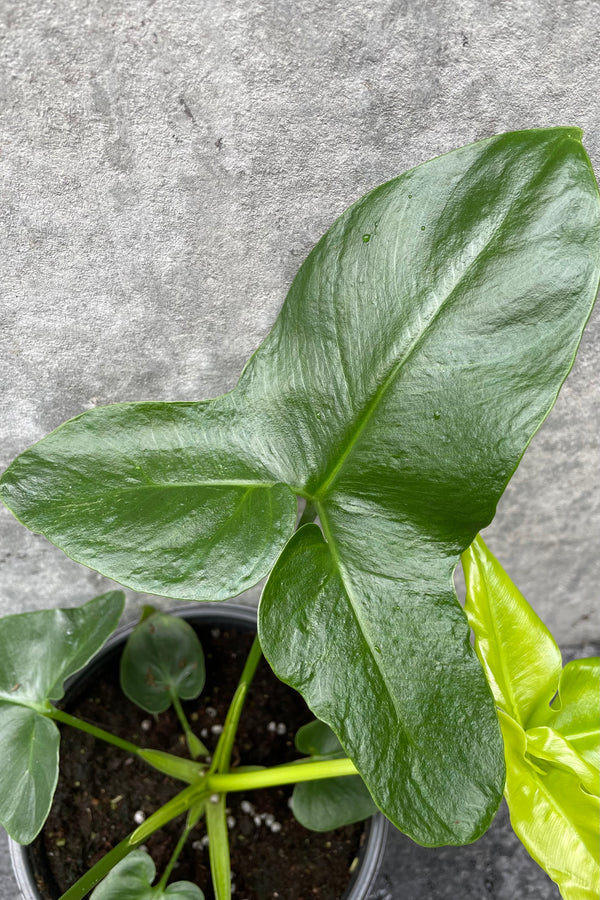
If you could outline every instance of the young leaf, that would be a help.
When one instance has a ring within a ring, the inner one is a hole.
[[[305,827],[315,831],[323,832],[366,819],[375,813],[377,809],[362,779],[358,776],[344,776],[334,778],[298,783],[294,786],[291,804],[292,811],[296,819]],[[296,746],[301,752],[322,758],[338,758],[344,756],[340,743],[329,727],[318,719],[300,728],[296,735]]]
[[[189,882],[180,881],[172,884],[163,890],[158,887],[151,887],[156,875],[155,865],[149,854],[141,850],[135,850],[118,863],[92,893],[91,900],[204,900],[204,895],[200,888]]]
[[[44,610],[8,616],[0,620],[0,760],[0,822],[14,840],[24,844],[30,843],[39,832],[49,812],[58,776],[59,732],[55,724],[42,715],[50,700],[58,700],[64,695],[64,680],[84,666],[101,647],[116,627],[124,605],[124,594],[113,590],[90,601],[81,607],[72,609]]]
[[[154,611],[139,622],[129,637],[121,657],[120,672],[121,687],[126,695],[141,708],[151,713],[161,713],[171,706],[174,697],[186,700],[194,699],[200,694],[205,682],[205,664],[201,644],[193,628],[182,618]]]
[[[66,424],[15,461],[2,478],[1,498],[27,526],[46,535],[76,559],[139,589],[187,599],[222,599],[258,580],[278,560],[261,602],[259,629],[263,650],[279,676],[300,690],[316,714],[333,728],[381,807],[396,825],[424,844],[465,843],[484,832],[499,802],[504,777],[500,733],[489,690],[469,645],[466,622],[453,590],[452,573],[460,554],[493,516],[500,495],[568,373],[598,286],[600,205],[596,183],[577,128],[553,128],[503,134],[434,159],[374,190],[344,213],[313,250],[297,274],[276,325],[244,371],[235,390],[211,402],[195,404],[129,404],[92,410]],[[278,556],[295,523],[295,493],[312,503],[323,527],[323,539],[304,528]],[[311,574],[305,586],[300,559]]]
[[[475,633],[475,646],[496,695],[504,740],[507,769],[505,793],[514,830],[532,856],[557,883],[565,900],[591,900],[598,897],[600,878],[598,854],[600,726],[600,660],[581,660],[568,664],[560,675],[561,656],[553,638],[479,537],[462,557],[468,589],[465,609]]]
[[[465,611],[475,634],[478,652],[497,704],[522,725],[526,726],[535,707],[548,708],[556,690],[562,667],[561,653],[551,634],[510,579],[478,535],[463,556],[463,566],[467,583]]]
[[[597,900],[600,892],[600,869],[598,861],[598,823],[600,819],[600,803],[598,798],[582,789],[578,775],[546,761],[530,757],[527,735],[518,723],[504,712],[500,711],[507,763],[507,779],[505,794],[509,808],[512,827],[531,855],[557,884],[564,900]]]

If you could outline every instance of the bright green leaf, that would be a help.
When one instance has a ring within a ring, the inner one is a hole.
[[[500,715],[505,745],[507,768],[506,796],[513,828],[531,855],[558,885],[564,900],[597,900],[600,891],[599,838],[600,804],[598,798],[581,789],[578,775],[536,758],[532,760],[527,753],[528,745],[525,733],[518,723],[501,711]]]
[[[560,672],[561,655],[552,637],[479,537],[463,556],[467,585],[466,611],[475,634],[475,645],[496,696],[505,745],[507,776],[505,790],[513,828],[533,857],[558,885],[565,900],[597,900],[599,889],[600,809],[598,795],[599,726],[600,722],[599,663],[597,659],[576,660]]]
[[[557,694],[549,707],[541,705],[532,714],[529,721],[529,730],[538,726],[548,726],[565,738],[569,743],[597,772],[600,768],[600,657],[574,660],[565,666],[560,677]]]
[[[149,854],[141,850],[135,850],[117,864],[92,893],[92,900],[204,900],[204,895],[200,888],[189,882],[184,881],[173,883],[163,890],[158,887],[151,887],[155,877],[156,871],[154,863]]]
[[[526,726],[533,710],[538,706],[548,708],[557,688],[562,666],[561,652],[549,631],[530,606],[484,543],[480,535],[463,554],[463,565],[467,586],[465,611],[476,636],[476,647],[497,704],[522,725]]]
[[[315,831],[323,832],[366,819],[373,815],[377,810],[372,798],[362,779],[358,776],[339,777],[308,782],[297,783],[294,787],[291,804],[292,811],[297,820],[305,827]],[[299,729],[296,735],[296,746],[299,751],[313,756],[334,758],[344,756],[339,740],[327,725],[319,720],[315,720]]]
[[[175,696],[185,700],[194,699],[200,694],[205,682],[205,668],[203,650],[194,629],[182,618],[155,611],[136,626],[128,639],[121,658],[120,671],[121,686],[126,695],[141,708],[152,713],[160,713],[169,708]]]
[[[571,365],[598,286],[600,204],[595,180],[577,128],[553,128],[502,134],[433,160],[376,189],[347,210],[315,247],[297,274],[276,324],[230,394],[199,404],[130,404],[93,410],[64,425],[14,462],[2,478],[2,499],[28,527],[45,534],[75,558],[136,588],[176,597],[222,599],[258,580],[278,561],[262,600],[259,625],[263,649],[280,677],[294,685],[336,733],[382,809],[401,828],[425,844],[471,841],[487,827],[497,806],[504,777],[499,729],[489,690],[468,643],[466,623],[455,596],[451,576],[460,554],[492,517],[499,498],[531,438],[547,414]],[[279,554],[295,523],[295,493],[307,498],[318,513],[325,540],[306,532]],[[300,556],[311,576],[304,586]]]
[[[116,627],[124,604],[123,592],[113,591],[95,598],[79,608],[44,610],[8,616],[0,620],[0,781],[0,823],[17,842],[29,844],[39,832],[49,812],[58,777],[59,751],[59,731],[55,724],[42,715],[49,700],[58,700],[64,695],[64,680],[82,668],[101,647]]]

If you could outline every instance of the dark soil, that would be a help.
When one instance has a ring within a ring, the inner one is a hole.
[[[41,835],[32,846],[33,867],[43,900],[56,900],[92,865],[136,827],[135,813],[147,816],[181,790],[185,785],[155,771],[138,759],[67,726],[61,736],[60,779],[51,813]],[[347,888],[364,833],[363,823],[323,834],[308,831],[296,822],[287,806],[292,788],[285,787],[228,795],[229,832],[235,900],[316,900],[339,900]],[[295,730],[313,717],[300,696],[277,680],[263,660],[260,665],[248,695],[231,764],[271,766],[298,758],[294,745]],[[186,756],[186,748],[176,716],[171,709],[156,719],[132,704],[120,691],[118,679],[119,648],[64,707],[69,712],[134,743]],[[197,629],[206,655],[207,681],[201,698],[183,705],[194,729],[213,751],[253,637],[248,632],[202,627]],[[210,900],[212,893],[203,819],[192,833],[171,880],[188,880],[200,886]],[[147,846],[161,875],[185,821],[180,817],[149,839]]]

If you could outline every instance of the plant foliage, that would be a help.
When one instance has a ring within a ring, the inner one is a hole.
[[[401,829],[423,844],[464,843],[479,837],[495,813],[505,780],[502,742],[492,696],[468,639],[468,624],[455,596],[451,575],[461,553],[492,518],[501,493],[569,371],[598,287],[600,206],[595,180],[577,128],[552,128],[502,134],[434,159],[375,189],[348,209],[314,248],[298,272],[275,326],[245,369],[234,391],[209,402],[123,404],[92,410],[63,425],[16,460],[2,477],[1,498],[28,527],[46,535],[70,556],[134,588],[178,598],[223,600],[271,573],[260,605],[259,632],[264,652],[279,678],[299,689],[317,716],[331,727],[362,776],[378,807]],[[320,525],[307,525],[293,536],[298,495],[317,512]]]

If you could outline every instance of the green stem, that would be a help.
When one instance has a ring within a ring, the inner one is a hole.
[[[351,760],[347,758],[307,762],[298,761],[296,765],[290,764],[253,771],[210,774],[207,778],[207,786],[210,792],[214,793],[243,791],[328,778],[359,774]]]
[[[164,891],[166,887],[172,871],[182,851],[193,826],[188,823],[184,829],[173,852],[169,861],[159,882],[155,889],[158,890]]]
[[[185,714],[179,698],[174,691],[169,694],[181,725],[184,731],[188,748],[194,760],[199,756],[208,756],[209,752],[205,745],[193,732]]]
[[[92,725],[65,712],[55,707],[51,707],[45,712],[46,716],[60,722],[76,728],[113,745],[133,755],[139,756],[141,748],[134,744],[118,737],[102,729]]]
[[[237,729],[247,693],[256,671],[258,665],[262,656],[262,652],[258,636],[255,636],[245,664],[233,699],[228,710],[223,731],[219,739],[210,771],[222,773],[229,771],[230,760]]]

